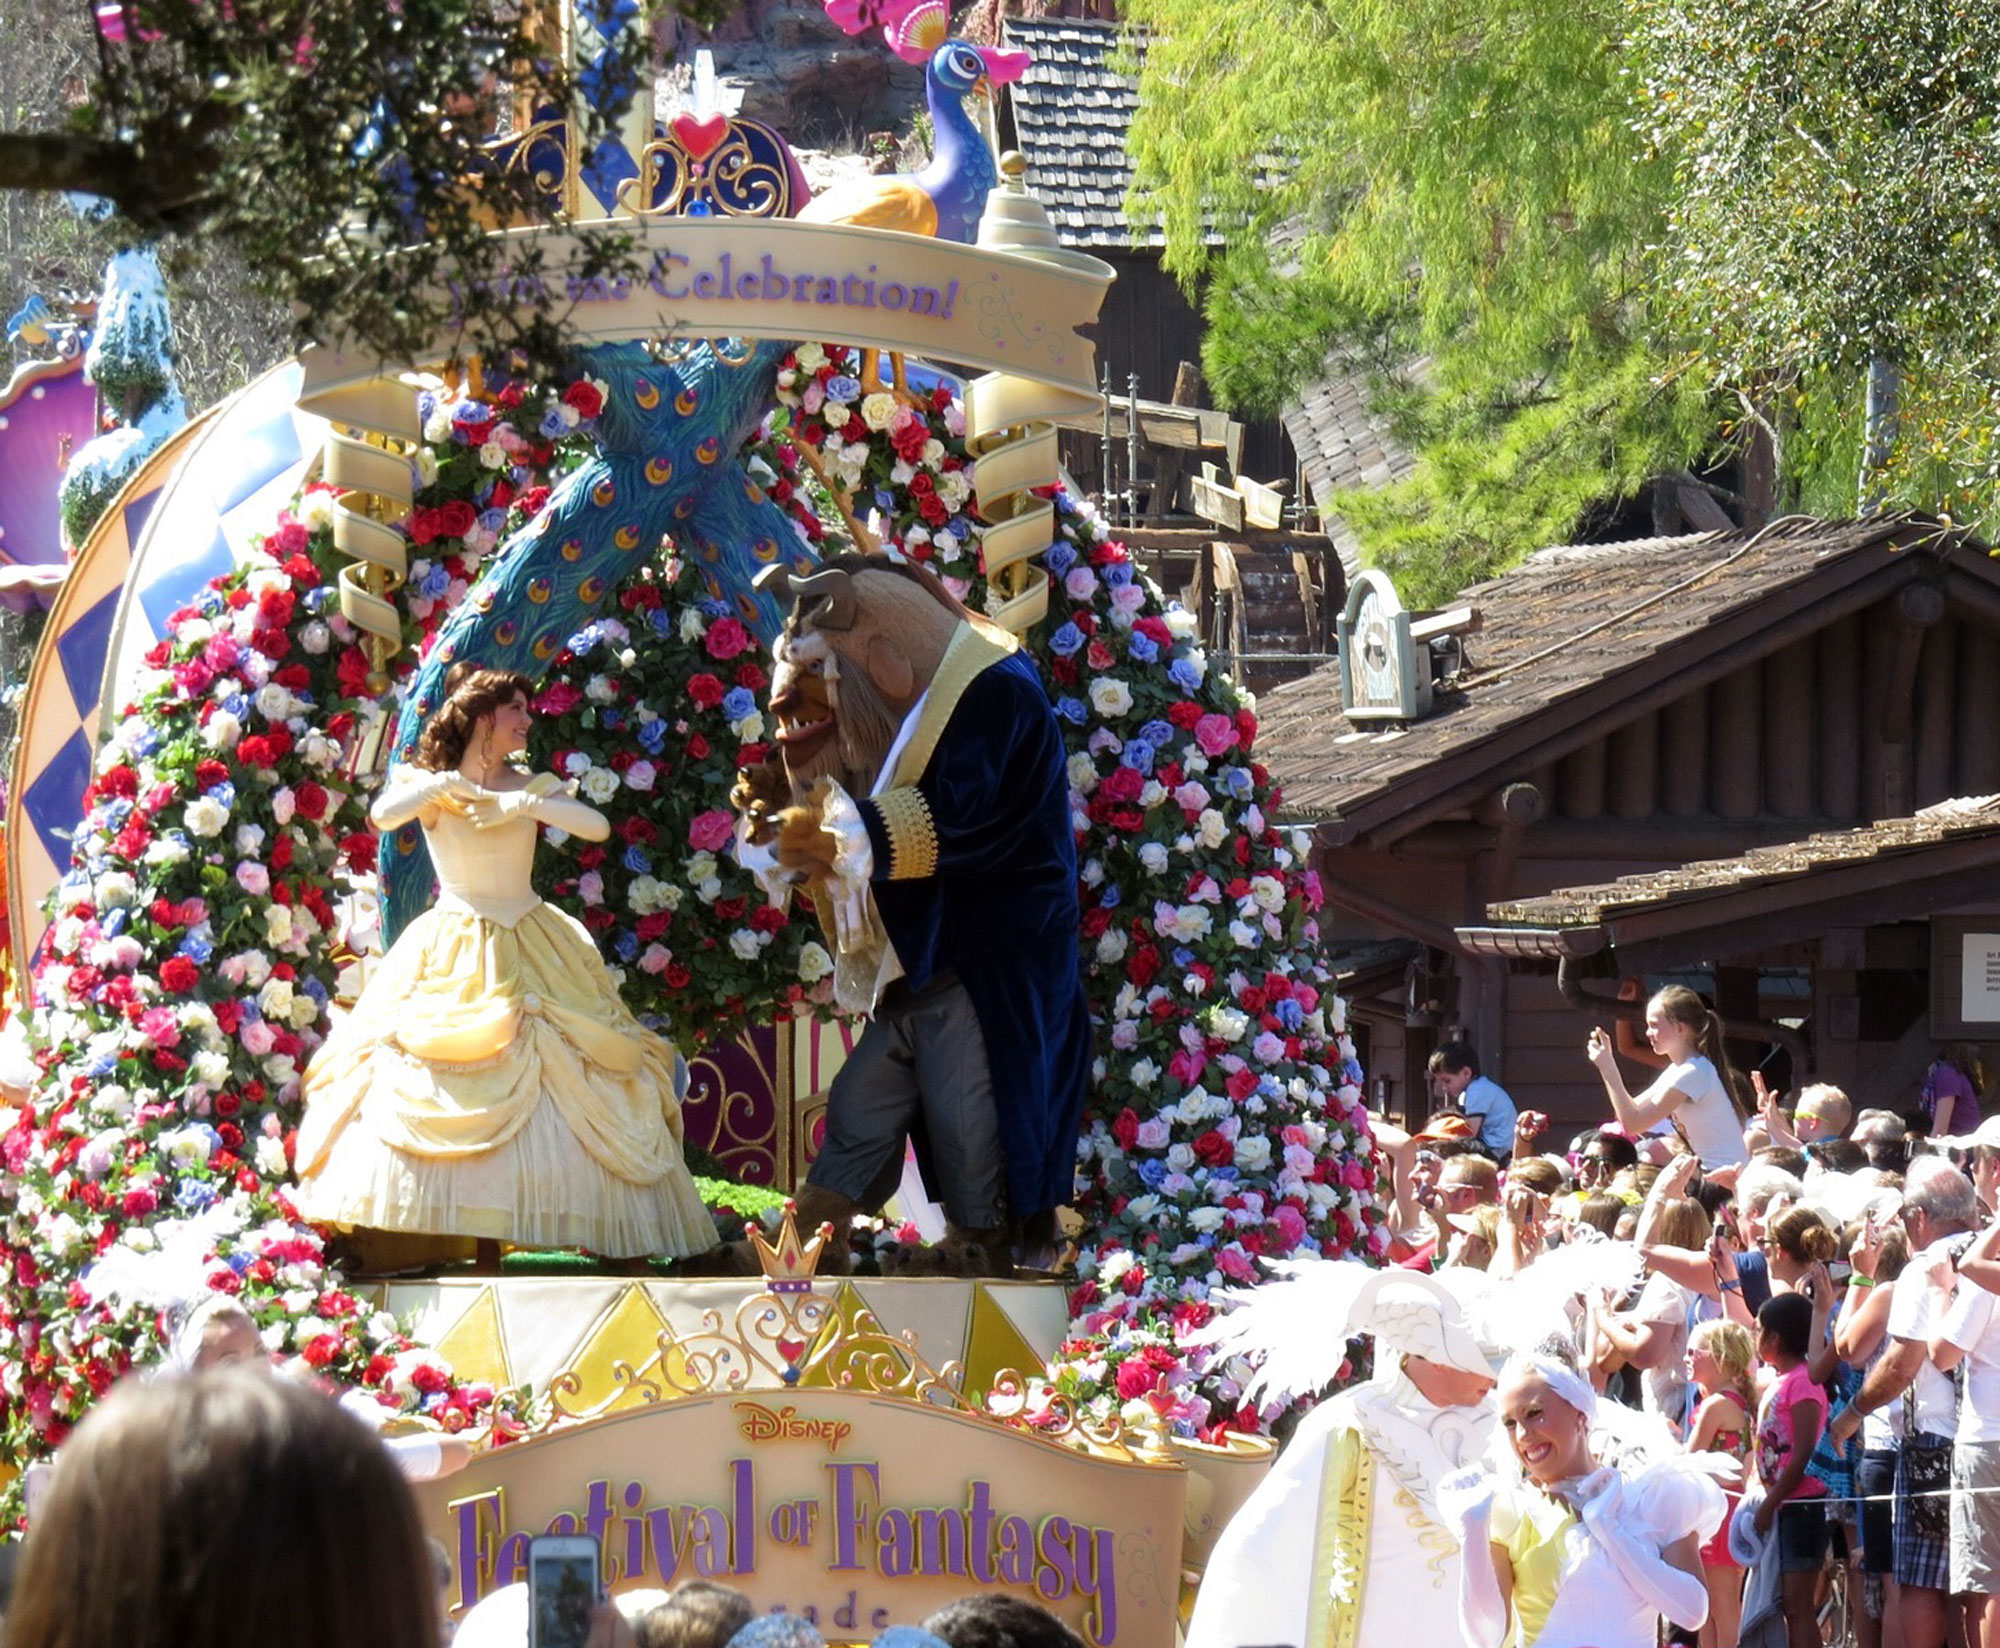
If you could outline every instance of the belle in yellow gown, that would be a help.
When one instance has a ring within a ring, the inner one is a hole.
[[[437,903],[401,935],[307,1071],[297,1157],[302,1213],[328,1225],[494,1239],[532,1247],[581,1247],[613,1257],[689,1255],[715,1246],[716,1230],[686,1168],[681,1146],[685,1066],[671,1045],[634,1020],[585,928],[532,892],[529,873],[542,822],[594,841],[608,836],[608,822],[547,774],[525,780],[505,763],[526,745],[528,680],[509,672],[478,670],[448,678],[448,697],[419,744],[416,767],[395,767],[371,814],[382,830],[420,820],[442,888]]]

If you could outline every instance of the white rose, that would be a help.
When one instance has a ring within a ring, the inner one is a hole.
[[[637,791],[651,791],[656,781],[659,772],[652,762],[642,758],[634,762],[625,771],[624,782],[628,788]]]
[[[488,440],[479,448],[478,459],[483,468],[498,470],[508,466],[509,460],[505,449],[496,441]]]
[[[218,836],[229,822],[229,810],[223,804],[205,794],[186,806],[183,817],[184,824],[191,834],[206,839]]]
[[[296,519],[310,531],[320,530],[331,525],[334,517],[332,492],[322,489],[313,489],[301,495],[293,512]]]
[[[1099,781],[1095,759],[1086,752],[1075,752],[1069,756],[1067,764],[1067,775],[1069,786],[1079,793],[1087,795],[1095,788]]]
[[[810,985],[827,976],[832,970],[833,964],[829,953],[816,941],[807,941],[801,948],[798,965],[798,974],[803,982]]]
[[[808,374],[817,372],[819,368],[827,364],[827,357],[821,345],[814,343],[800,345],[795,352],[798,368]]]
[[[293,926],[291,909],[282,905],[273,904],[266,907],[262,914],[267,941],[273,945],[283,945],[291,939]]]
[[[1211,850],[1221,847],[1228,838],[1228,823],[1218,810],[1211,808],[1203,811],[1199,816],[1196,833],[1201,844]]]
[[[1173,636],[1182,639],[1190,638],[1196,634],[1197,626],[1193,615],[1177,603],[1170,604],[1163,618]]]
[[[265,1136],[258,1138],[253,1159],[259,1173],[267,1179],[278,1179],[286,1176],[289,1170],[282,1139]]]
[[[887,429],[893,420],[898,404],[893,396],[885,392],[878,392],[866,396],[861,403],[860,410],[863,421],[870,430],[879,432]]]
[[[691,856],[686,863],[687,877],[690,882],[698,885],[716,877],[718,868],[715,857],[707,852],[700,852]]]
[[[1166,847],[1161,843],[1149,841],[1140,846],[1138,854],[1141,865],[1149,875],[1158,875],[1164,873],[1168,865],[1169,857]]]
[[[1096,958],[1099,963],[1110,964],[1118,962],[1125,955],[1128,945],[1126,933],[1113,927],[1100,936],[1096,948]]]
[[[143,856],[145,862],[150,865],[171,867],[184,862],[190,857],[191,851],[186,842],[173,836],[162,836],[155,839],[147,848]]]
[[[851,415],[848,407],[836,401],[829,401],[823,406],[821,416],[827,426],[834,429],[842,428],[849,422]]]
[[[322,620],[312,620],[299,633],[300,644],[308,654],[321,655],[327,651],[331,643],[331,630]]]
[[[729,944],[731,951],[738,959],[746,961],[754,960],[759,952],[758,934],[749,929],[738,929],[730,935]]]
[[[415,459],[416,474],[421,487],[428,487],[435,484],[438,473],[438,464],[434,453],[427,448],[420,448]],[[449,423],[446,419],[445,437],[449,436]]]
[[[698,608],[690,606],[682,610],[679,625],[679,634],[683,643],[691,643],[699,639],[705,634],[706,620]]]
[[[136,884],[133,877],[123,872],[112,872],[98,878],[94,886],[96,906],[101,910],[128,907],[136,902]]]
[[[288,689],[275,683],[268,683],[257,690],[254,701],[258,712],[268,721],[279,722],[288,720],[297,713],[297,701]]]
[[[1089,697],[1093,707],[1100,716],[1107,719],[1120,717],[1132,710],[1133,698],[1130,689],[1121,681],[1111,678],[1099,678],[1089,687]]]
[[[587,680],[584,691],[586,697],[596,703],[607,704],[615,700],[618,688],[605,675],[597,674]]]
[[[241,736],[243,726],[238,718],[226,711],[216,711],[201,729],[202,740],[209,748],[219,751],[227,751],[233,749]]]
[[[1129,1074],[1133,1083],[1140,1088],[1150,1087],[1159,1075],[1159,1066],[1152,1059],[1140,1059],[1131,1066]]]
[[[1274,913],[1283,910],[1285,899],[1283,886],[1276,878],[1266,875],[1259,875],[1251,878],[1250,895],[1260,909]]]
[[[618,775],[608,768],[592,767],[581,776],[581,789],[585,798],[594,803],[606,803],[617,794],[621,782]]]

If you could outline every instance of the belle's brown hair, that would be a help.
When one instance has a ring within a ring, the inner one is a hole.
[[[1720,1015],[1710,1009],[1697,993],[1684,985],[1669,985],[1654,994],[1649,1005],[1658,1007],[1663,1016],[1694,1031],[1697,1051],[1712,1063],[1740,1122],[1747,1123],[1749,1118],[1743,1095],[1744,1079],[1729,1062],[1725,1042],[1725,1027]]]
[[[478,720],[492,714],[515,697],[532,697],[533,684],[528,677],[515,672],[481,667],[462,662],[453,666],[444,681],[445,701],[422,729],[413,759],[413,765],[432,772],[454,771],[460,766]]]
[[[125,1383],[85,1420],[66,1447],[24,1550],[5,1633],[9,1648],[435,1648],[440,1630],[435,1574],[409,1489],[377,1438],[325,1397],[255,1368],[228,1369]]]

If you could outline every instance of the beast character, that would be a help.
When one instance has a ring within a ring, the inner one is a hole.
[[[808,576],[762,575],[788,587],[794,606],[776,647],[771,702],[778,754],[743,778],[736,793],[748,861],[763,853],[782,881],[807,888],[834,943],[836,1001],[871,1021],[829,1090],[826,1137],[798,1201],[804,1226],[878,1210],[899,1183],[906,1136],[914,1140],[927,1191],[946,1209],[948,1267],[1006,1269],[1011,1255],[1035,1262],[1053,1251],[1054,1211],[1072,1197],[1076,1143],[1091,1060],[1088,1012],[1079,974],[1077,870],[1062,737],[1035,667],[1012,636],[966,611],[929,572],[879,557],[837,556]]]

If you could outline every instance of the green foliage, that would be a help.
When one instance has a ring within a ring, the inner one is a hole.
[[[508,261],[517,275],[535,274],[534,260],[488,237],[492,226],[547,217],[535,167],[495,165],[482,146],[513,100],[528,108],[569,105],[570,78],[535,35],[542,12],[503,0],[238,0],[222,7],[175,0],[125,0],[119,37],[97,40],[86,94],[63,129],[39,109],[17,130],[0,130],[0,180],[12,188],[89,190],[116,203],[126,235],[165,233],[233,249],[266,292],[298,307],[301,334],[406,358],[452,327],[458,313],[448,281],[473,294]],[[460,346],[493,357],[515,348],[542,366],[558,361],[566,341],[559,313],[474,297]],[[629,76],[648,47],[644,29],[620,36],[618,75]],[[614,245],[567,272],[586,278],[616,268],[625,252]],[[580,146],[593,147],[604,127],[593,117]]]
[[[2000,243],[2000,13],[1987,6],[1931,0],[1632,0],[1635,83],[1644,135],[1674,171],[1659,265],[1664,309],[1687,340],[1691,369],[1721,387],[1770,400],[1785,396],[1808,451],[1852,453],[1842,507],[1854,506],[1861,371],[1874,356],[1903,368],[1901,438],[1884,481],[1890,498],[1974,515],[1990,512],[1996,469],[1991,362],[2000,343],[2000,295],[1992,275]],[[1832,476],[1814,464],[1810,492]]]
[[[1203,0],[1136,0],[1130,15],[1149,30],[1133,144],[1136,212],[1164,223],[1170,264],[1189,285],[1208,279],[1209,378],[1237,404],[1267,406],[1320,375],[1327,350],[1425,366],[1377,393],[1421,458],[1417,473],[1382,500],[1352,500],[1350,515],[1367,549],[1435,595],[1577,531],[1594,505],[1626,495],[1656,467],[1678,468],[1715,438],[1699,387],[1654,382],[1666,362],[1648,327],[1645,246],[1658,233],[1672,168],[1632,130],[1620,48],[1624,0],[1509,0],[1475,11],[1439,0],[1376,0],[1334,9],[1260,0],[1216,9]],[[1209,226],[1222,226],[1235,250],[1218,258]],[[1247,250],[1277,241],[1289,255]]]

